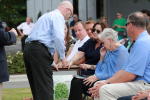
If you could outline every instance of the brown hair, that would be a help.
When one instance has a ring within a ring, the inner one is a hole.
[[[102,16],[101,18],[100,16],[100,20],[101,20],[106,16]]]
[[[96,25],[101,25],[102,31],[106,28],[110,28],[104,23],[99,21],[100,22],[95,23],[93,27],[94,29]]]
[[[79,24],[80,22],[85,30],[86,29],[85,26],[85,22],[81,21],[77,22],[74,26]]]
[[[146,29],[148,32],[150,36],[150,24],[149,24]]]
[[[93,24],[97,23],[93,20],[88,20],[88,22],[87,20],[85,24]]]
[[[68,30],[67,32],[66,41],[67,39],[66,49],[66,53],[69,49],[70,36],[69,26],[68,22],[65,22],[65,26],[66,25]]]

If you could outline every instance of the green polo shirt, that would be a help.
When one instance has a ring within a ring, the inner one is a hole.
[[[123,18],[119,19],[121,20],[117,19],[115,20],[113,24],[114,27],[115,25],[116,24],[121,26],[125,26],[126,22],[127,21]],[[115,27],[115,30],[118,31],[126,31],[124,30],[126,29],[122,28]]]

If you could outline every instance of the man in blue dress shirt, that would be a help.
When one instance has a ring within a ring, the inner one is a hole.
[[[127,22],[126,24],[128,36],[133,40],[135,40],[135,42],[132,47],[130,51],[130,55],[127,60],[122,69],[115,74],[110,78],[104,81],[102,81],[96,84],[96,86],[92,89],[91,90],[93,94],[95,97],[99,97],[100,98],[94,100],[115,100],[120,97],[123,96],[134,95],[139,91],[148,91],[146,90],[150,89],[150,37],[146,30],[146,18],[143,13],[139,12],[134,12],[128,16]],[[96,91],[94,89],[95,87]]]
[[[26,40],[26,46],[23,53],[25,53],[23,55],[26,68],[27,75],[30,85],[34,100],[53,100],[53,92],[54,94],[53,87],[53,80],[52,75],[53,75],[51,66],[55,65],[54,64],[53,60],[53,56],[56,50],[62,62],[65,62],[66,61],[65,56],[65,43],[64,39],[65,35],[64,31],[65,27],[65,20],[68,20],[72,14],[73,12],[73,8],[72,4],[68,1],[65,1],[61,2],[57,9],[51,12],[47,13],[43,15],[39,18],[31,32]],[[53,66],[56,68],[57,68],[57,66]]]

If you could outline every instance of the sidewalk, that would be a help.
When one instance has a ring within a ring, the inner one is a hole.
[[[25,74],[21,75],[10,75],[10,78],[8,82],[4,82],[3,85],[3,89],[15,88],[19,88],[30,87],[28,82],[27,75]],[[72,75],[71,74],[69,75],[53,75],[53,78],[54,82],[53,80],[54,86],[54,88],[57,84],[58,83],[65,83],[66,84],[68,89],[70,89],[71,79],[72,81]]]
[[[28,75],[24,74],[22,75],[10,75],[9,81],[7,82],[17,82],[24,81],[28,81],[27,76]]]

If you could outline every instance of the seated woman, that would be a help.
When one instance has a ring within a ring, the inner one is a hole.
[[[105,28],[102,33],[98,36],[101,41],[103,44],[103,46],[100,51],[100,60],[97,64],[95,72],[95,75],[89,77],[83,80],[83,79],[72,78],[71,85],[69,99],[67,100],[80,100],[82,96],[82,91],[88,91],[89,88],[93,87],[94,83],[99,80],[105,80],[111,77],[118,71],[122,68],[129,55],[127,49],[122,45],[118,43],[118,37],[117,32],[110,28]],[[98,31],[97,27],[96,29],[92,29]],[[69,66],[71,65],[73,61],[69,63],[71,64]]]
[[[81,70],[81,75],[92,75],[96,72],[94,71],[96,66],[96,65],[100,58],[100,53],[99,51],[102,47],[101,41],[99,40],[98,35],[99,34],[106,28],[106,25],[105,24],[101,22],[96,22],[98,23],[95,23],[92,30],[93,36],[93,38],[91,38],[84,43],[84,45],[79,48],[78,47],[78,52],[76,54],[69,63],[64,64],[64,66],[68,66],[66,65],[70,64],[70,67],[72,65],[82,58],[85,57],[85,64],[82,64],[80,65],[81,69],[85,69],[83,70]]]

